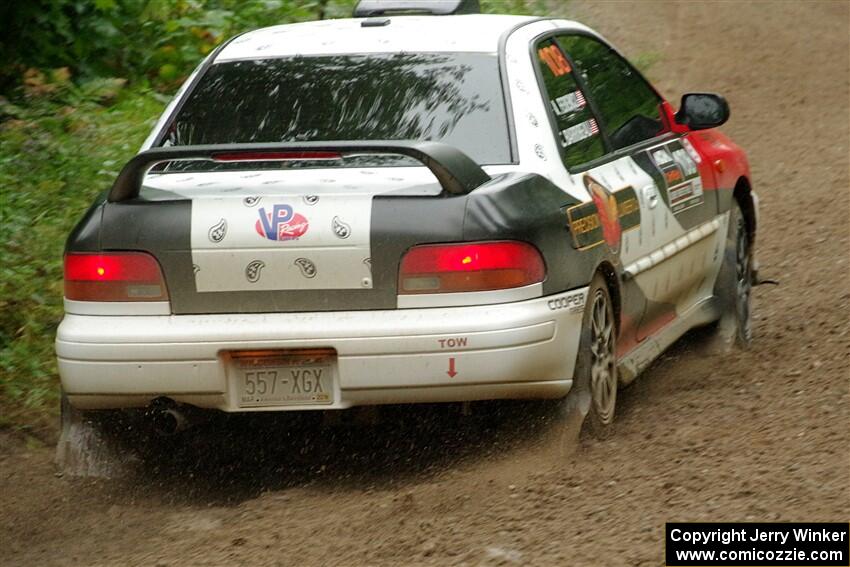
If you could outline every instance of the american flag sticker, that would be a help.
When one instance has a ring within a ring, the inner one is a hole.
[[[591,119],[560,131],[559,135],[562,147],[567,147],[597,134],[598,134],[598,126],[595,119]]]
[[[586,103],[585,98],[579,89],[575,91],[564,95],[549,101],[556,115],[560,116],[574,112],[585,107]]]

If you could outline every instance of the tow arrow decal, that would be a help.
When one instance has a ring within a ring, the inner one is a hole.
[[[450,356],[449,361],[449,368],[447,372],[448,376],[452,379],[457,373],[455,370],[455,358]]]

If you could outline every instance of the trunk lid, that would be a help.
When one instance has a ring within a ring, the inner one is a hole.
[[[366,168],[193,172],[147,174],[137,198],[105,204],[101,245],[104,250],[144,250],[153,254],[162,265],[174,313],[281,312],[396,308],[398,264],[405,250],[414,244],[461,239],[465,195],[445,196],[440,184],[426,167],[382,167]]]

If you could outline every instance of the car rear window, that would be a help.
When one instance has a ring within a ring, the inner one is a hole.
[[[184,145],[292,141],[374,140],[426,140],[443,142],[459,148],[480,164],[500,164],[510,162],[508,130],[496,55],[480,53],[415,53],[295,57],[217,63],[210,68],[188,98],[168,131],[164,145]]]

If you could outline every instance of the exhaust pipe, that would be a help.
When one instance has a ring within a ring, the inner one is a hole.
[[[189,422],[184,413],[176,408],[164,408],[156,410],[153,416],[153,422],[154,430],[159,434],[163,436],[171,436],[176,434],[183,430],[188,426]]]

